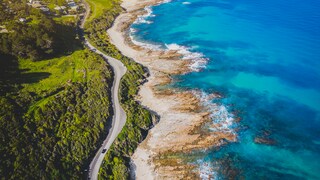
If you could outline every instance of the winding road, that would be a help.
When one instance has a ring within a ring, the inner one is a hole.
[[[103,161],[105,155],[118,135],[120,133],[126,122],[126,115],[123,109],[120,105],[119,98],[119,89],[120,81],[122,77],[126,72],[126,67],[118,60],[111,57],[100,51],[91,44],[85,36],[84,36],[83,40],[85,45],[91,50],[100,55],[104,57],[111,66],[113,70],[114,74],[114,78],[113,85],[111,90],[111,94],[113,109],[114,114],[112,120],[112,125],[106,138],[103,142],[100,148],[91,162],[89,168],[88,175],[88,179],[97,180],[100,167]],[[80,22],[80,28],[83,33],[85,21],[89,17],[89,13],[90,9],[88,3],[83,0],[85,7],[86,11],[83,18]],[[105,151],[103,154],[103,149]]]

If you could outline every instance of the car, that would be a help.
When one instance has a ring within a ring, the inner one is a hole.
[[[103,149],[102,152],[103,153],[105,153],[107,149]]]

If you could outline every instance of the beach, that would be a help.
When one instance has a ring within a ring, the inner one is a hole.
[[[108,30],[109,37],[111,41],[121,52],[124,55],[131,58],[137,62],[148,68],[150,76],[147,78],[147,82],[142,85],[136,100],[140,102],[145,107],[157,113],[159,117],[159,121],[149,132],[146,138],[138,147],[132,157],[133,164],[136,179],[171,179],[194,178],[201,178],[196,166],[185,162],[181,157],[169,158],[171,154],[185,154],[190,153],[195,150],[205,149],[225,143],[225,140],[230,141],[235,141],[237,136],[233,133],[228,131],[219,131],[211,132],[202,130],[204,125],[217,126],[221,126],[217,124],[213,124],[209,117],[211,113],[204,108],[201,102],[200,92],[194,91],[182,91],[178,89],[158,88],[170,83],[172,80],[171,75],[184,74],[192,71],[191,65],[193,59],[183,59],[177,50],[152,50],[134,44],[129,36],[128,31],[129,26],[141,15],[146,13],[144,7],[161,3],[161,1],[154,1],[124,0],[122,6],[126,11],[118,16],[115,21],[113,27]],[[217,98],[214,93],[207,98]]]

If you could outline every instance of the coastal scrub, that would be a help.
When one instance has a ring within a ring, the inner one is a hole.
[[[129,164],[131,156],[140,142],[142,141],[153,124],[153,115],[146,109],[141,106],[135,99],[136,94],[138,93],[139,87],[143,82],[147,75],[145,68],[141,65],[126,57],[121,54],[114,45],[110,43],[106,30],[111,27],[115,18],[122,10],[118,1],[112,1],[112,9],[107,7],[104,13],[90,21],[85,25],[86,29],[86,35],[89,39],[91,43],[107,54],[121,61],[128,69],[126,73],[121,81],[120,88],[121,105],[125,110],[127,117],[127,121],[124,127],[106,155],[101,167],[99,175],[99,179],[127,179],[129,176]],[[96,3],[95,0],[90,0],[88,4]],[[94,12],[93,16],[97,16]]]

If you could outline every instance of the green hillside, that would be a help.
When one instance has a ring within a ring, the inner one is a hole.
[[[77,38],[75,23],[75,18],[65,17],[53,17],[38,10],[25,5],[23,1],[13,1],[8,5],[5,0],[1,7],[5,12],[8,8],[15,9],[16,13],[8,14],[1,16],[0,22],[8,31],[0,34],[0,139],[1,143],[0,150],[0,171],[1,179],[80,179],[85,177],[85,170],[93,157],[101,142],[106,136],[111,123],[110,92],[112,81],[112,72],[109,66],[102,57],[85,49]],[[20,16],[33,18],[28,22],[24,23],[17,20]]]

